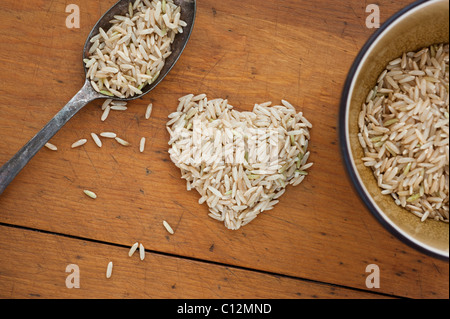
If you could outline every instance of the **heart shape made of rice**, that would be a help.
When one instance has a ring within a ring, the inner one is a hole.
[[[169,148],[170,159],[181,171],[181,177],[186,180],[188,190],[196,189],[200,195],[199,204],[208,204],[210,217],[223,222],[228,229],[236,230],[252,221],[259,213],[272,209],[279,201],[280,196],[284,194],[287,185],[298,186],[308,174],[307,170],[314,163],[307,163],[310,153],[307,149],[309,143],[311,123],[288,102],[282,99],[281,105],[274,105],[270,102],[255,105],[252,112],[239,112],[225,99],[208,100],[205,94],[197,95],[189,94],[179,99],[177,111],[169,115],[167,129],[170,135]]]

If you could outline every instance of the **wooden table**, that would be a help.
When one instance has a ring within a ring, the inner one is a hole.
[[[369,213],[352,188],[341,160],[336,129],[340,95],[347,72],[356,55],[374,30],[366,27],[366,1],[298,1],[294,0],[242,1],[199,0],[195,29],[184,53],[174,69],[156,89],[142,99],[131,102],[127,111],[114,111],[105,122],[101,122],[101,101],[92,102],[73,118],[51,141],[59,147],[57,153],[43,148],[0,197],[0,298],[388,298],[449,298],[449,264],[412,249],[389,234]],[[238,110],[251,110],[255,102],[288,100],[313,123],[310,147],[312,160],[315,164],[302,185],[289,188],[275,209],[263,213],[250,224],[236,231],[227,230],[223,224],[208,217],[206,205],[199,205],[197,192],[188,192],[178,170],[170,161],[168,154],[167,116],[176,109],[178,98],[189,93],[206,93],[209,98],[227,98]],[[81,54],[86,37],[96,21],[115,1],[73,0],[80,8],[80,28],[66,28],[66,0],[30,1],[2,0],[0,6],[0,163],[4,163],[56,114],[59,109],[80,89],[84,81]],[[133,144],[127,149],[110,139],[100,149],[90,139],[90,132],[113,131]],[[381,22],[413,1],[379,0]],[[368,288],[366,266],[376,264],[380,271],[380,288]],[[129,248],[135,241],[145,245],[146,257],[142,262],[137,255],[128,258]],[[72,274],[69,264],[79,268],[80,288],[67,288],[66,281]],[[85,137],[90,141],[81,148],[71,149],[71,143]],[[151,101],[154,106],[152,118],[145,121],[145,108]],[[139,139],[144,136],[148,139],[145,153],[139,153]],[[162,220],[167,220],[176,231],[172,236],[163,227]],[[108,261],[115,263],[110,280],[105,275]],[[97,192],[96,201],[83,194],[84,188]]]

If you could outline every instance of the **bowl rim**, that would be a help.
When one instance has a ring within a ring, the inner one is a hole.
[[[341,96],[338,120],[338,133],[340,142],[341,154],[348,175],[354,188],[362,201],[371,213],[378,221],[388,231],[402,242],[415,249],[429,256],[449,262],[449,253],[429,246],[413,238],[390,221],[379,208],[367,191],[359,176],[352,160],[350,145],[348,138],[348,119],[349,101],[356,77],[355,76],[359,71],[361,67],[361,63],[365,58],[366,55],[377,42],[383,34],[387,31],[406,14],[419,9],[423,5],[443,1],[441,0],[418,0],[397,12],[384,22],[382,26],[374,32],[364,45],[356,57],[350,69],[345,82]]]

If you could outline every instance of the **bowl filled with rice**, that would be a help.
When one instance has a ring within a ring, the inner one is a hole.
[[[400,240],[424,253],[445,260],[449,257],[449,48],[449,0],[420,0],[406,7],[387,20],[373,35],[363,47],[351,68],[343,90],[339,122],[339,130],[342,154],[350,178],[358,194],[368,209],[383,226]]]

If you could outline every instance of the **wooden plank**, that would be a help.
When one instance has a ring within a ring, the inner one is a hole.
[[[391,295],[419,298],[448,297],[448,264],[421,254],[395,239],[372,218],[353,191],[340,159],[336,128],[340,94],[347,71],[358,51],[373,31],[365,27],[365,5],[359,1],[336,2],[316,1],[221,1],[203,0],[198,2],[198,14],[193,35],[181,59],[166,79],[145,98],[132,102],[127,112],[114,112],[105,123],[100,121],[100,102],[93,102],[78,114],[51,141],[59,147],[58,153],[43,149],[0,197],[0,222],[125,245],[138,241],[147,242],[146,248],[156,251],[366,290],[366,265],[377,264],[382,272],[380,292]],[[275,209],[260,216],[248,226],[233,232],[208,217],[206,207],[198,205],[198,195],[186,189],[178,171],[170,162],[167,152],[168,135],[164,127],[169,114],[176,108],[178,98],[188,93],[207,93],[210,98],[225,97],[239,110],[250,110],[255,102],[289,100],[313,123],[311,142],[311,160],[315,162],[310,175],[300,186],[288,189]],[[0,6],[0,63],[4,71],[0,75],[0,163],[5,162],[59,110],[83,84],[81,50],[92,25],[115,0],[96,2],[84,0],[78,2],[81,12],[81,29],[65,28],[65,4],[62,0],[25,2],[3,0]],[[127,148],[107,140],[101,150],[90,140],[86,146],[75,150],[69,149],[72,143],[82,137],[90,139],[89,133],[113,130],[133,144]],[[379,1],[383,20],[412,1]],[[146,153],[139,154],[138,143],[142,135],[148,138]],[[175,229],[175,236],[169,236],[162,225],[162,220],[168,220]],[[151,102],[155,103],[151,120],[144,120],[145,107]],[[85,196],[82,190],[88,188],[100,195],[95,201]]]
[[[311,282],[218,265],[148,252],[146,254],[144,260],[140,260],[138,250],[132,257],[128,256],[128,248],[93,242],[23,229],[0,226],[0,253],[4,262],[0,263],[0,298],[39,298],[44,299],[79,298],[172,299],[250,299],[353,298],[387,298],[383,295],[367,293],[330,285]],[[106,271],[109,261],[113,261],[112,276],[106,279]]]

